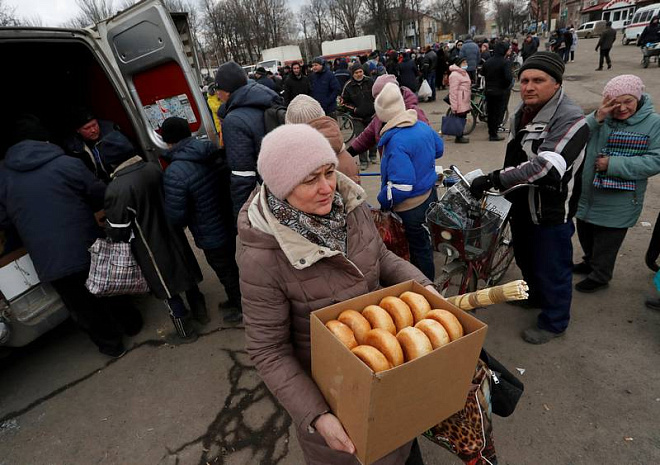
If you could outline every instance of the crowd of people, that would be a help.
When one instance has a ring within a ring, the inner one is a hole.
[[[524,60],[519,72],[522,100],[513,117],[502,168],[474,179],[469,190],[478,200],[489,189],[504,190],[526,183],[532,187],[509,194],[515,260],[530,288],[530,298],[521,305],[540,310],[537,323],[523,332],[522,339],[531,344],[543,344],[564,335],[569,325],[574,274],[586,274],[574,290],[593,293],[609,286],[619,247],[641,213],[648,178],[660,172],[660,120],[639,76],[620,75],[607,82],[599,108],[587,117],[562,88],[566,63],[572,60],[567,32],[556,51],[538,51],[538,39],[529,34],[519,49],[517,41],[499,40],[478,44],[469,38],[450,49],[428,46],[423,53],[374,52],[370,56],[328,63],[320,56],[309,67],[294,63],[279,80],[258,69],[252,80],[236,62],[220,64],[208,96],[223,147],[193,138],[187,120],[174,117],[165,120],[159,132],[168,149],[162,154],[160,166],[147,160],[116,125],[82,109],[72,114],[70,139],[64,147],[51,143],[48,131],[33,114],[18,117],[0,175],[0,226],[15,225],[42,281],[54,284],[77,322],[104,353],[115,357],[124,354],[123,336],[139,333],[143,319],[126,297],[93,297],[84,286],[91,262],[87,250],[98,237],[129,243],[153,295],[165,303],[175,328],[171,339],[179,343],[195,340],[195,327],[210,321],[205,299],[198,286],[203,276],[183,230],[187,228],[229,297],[221,306],[226,322],[244,321],[247,350],[265,384],[292,417],[306,463],[355,464],[354,446],[311,377],[310,312],[411,278],[435,292],[433,250],[424,215],[430,204],[437,201],[435,165],[445,150],[445,141],[430,124],[415,95],[424,80],[433,88],[429,101],[446,85],[453,114],[466,116],[472,88],[483,75],[489,115],[489,140],[502,141],[499,128],[514,79],[510,65],[511,55],[520,53]],[[394,212],[401,218],[410,250],[410,262],[387,250],[373,221],[358,171],[368,163],[380,163],[381,185],[376,199],[382,210]],[[379,460],[378,464],[424,463],[415,440]],[[338,103],[355,117],[359,134],[346,147],[336,118]],[[274,128],[267,127],[268,112],[286,107],[285,119]],[[573,265],[574,216],[584,261]],[[468,142],[464,135],[456,135],[456,143]]]

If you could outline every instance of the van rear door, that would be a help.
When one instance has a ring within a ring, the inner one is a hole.
[[[138,110],[151,143],[162,148],[167,147],[159,136],[161,124],[168,116],[180,116],[188,121],[192,132],[199,138],[207,138],[218,144],[218,139],[212,116],[198,84],[198,77],[193,70],[176,27],[173,22],[169,12],[160,0],[145,0],[96,25],[93,29],[97,33],[102,48],[126,83],[130,96]]]

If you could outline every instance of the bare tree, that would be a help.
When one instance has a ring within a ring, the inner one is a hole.
[[[502,33],[509,33],[521,30],[528,15],[528,8],[523,0],[496,0],[492,3],[495,9],[495,17],[499,32]]]
[[[339,22],[340,27],[343,33],[347,37],[356,37],[358,34],[358,20],[364,5],[364,0],[328,0],[334,15]]]
[[[75,17],[62,24],[67,27],[81,28],[90,26],[102,20],[112,16],[116,11],[113,5],[113,0],[76,0],[76,3],[80,11]]]
[[[18,17],[15,12],[16,8],[5,4],[4,0],[0,0],[0,26],[5,27],[18,26],[21,24],[21,20]]]
[[[440,20],[440,29],[444,34],[454,32],[457,18],[453,5],[453,0],[437,0],[430,5],[429,11]]]

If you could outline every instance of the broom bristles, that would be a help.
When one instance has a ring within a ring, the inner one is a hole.
[[[523,280],[517,280],[505,284],[480,290],[466,294],[450,297],[446,300],[464,310],[471,310],[475,308],[482,307],[509,301],[524,300],[529,297],[528,292],[529,289],[527,283]]]

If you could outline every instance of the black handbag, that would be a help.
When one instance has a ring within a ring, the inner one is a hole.
[[[483,349],[481,349],[480,359],[487,365],[491,372],[491,400],[493,413],[502,417],[508,417],[513,413],[524,390],[524,384],[510,372],[498,361]]]
[[[461,117],[451,114],[450,115],[442,117],[441,130],[443,135],[456,136],[461,136],[464,132],[465,127],[466,123],[466,119]]]

